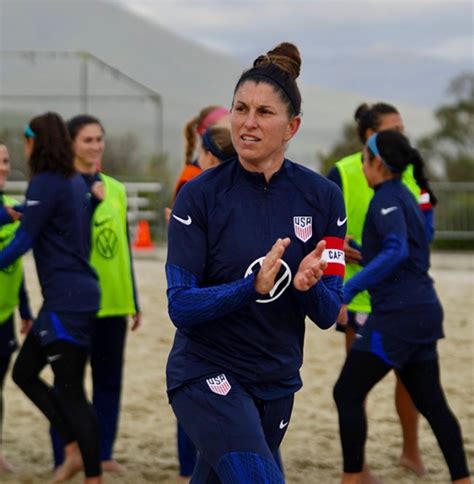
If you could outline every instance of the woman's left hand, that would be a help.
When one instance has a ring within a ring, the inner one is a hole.
[[[138,312],[133,315],[132,316],[132,322],[131,331],[135,331],[136,330],[140,327],[141,323],[141,314],[142,313]]]
[[[7,206],[5,207],[6,211],[13,222],[20,220],[22,216],[22,213],[18,211],[17,212],[14,208]]]
[[[322,257],[324,251],[326,246],[326,242],[322,240],[318,242],[318,243],[315,249],[302,260],[299,266],[298,271],[295,275],[293,280],[293,284],[296,289],[300,291],[307,291],[312,287],[319,282],[327,266],[327,262]]]
[[[29,319],[23,319],[21,320],[20,333],[26,335],[29,333],[33,323],[33,320]]]
[[[347,326],[348,322],[348,306],[344,304],[343,304],[340,309],[340,311],[338,317],[336,321],[342,326]]]

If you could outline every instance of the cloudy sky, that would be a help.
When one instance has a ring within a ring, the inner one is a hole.
[[[462,71],[473,70],[473,2],[451,0],[252,0],[113,0],[122,3],[129,9],[181,36],[238,58],[246,66],[260,53],[264,52],[282,40],[292,41],[299,46],[303,57],[302,82],[383,98],[388,89],[397,100],[433,107],[447,99],[445,92],[449,80]]]

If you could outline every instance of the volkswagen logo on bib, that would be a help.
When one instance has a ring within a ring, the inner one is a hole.
[[[274,286],[267,295],[263,296],[262,295],[262,299],[257,299],[256,302],[261,303],[269,303],[274,301],[280,297],[290,284],[292,277],[291,270],[287,263],[283,260],[281,260],[282,265],[278,274],[277,275]],[[254,270],[261,266],[265,257],[262,257],[252,262],[246,271],[244,276],[245,278],[254,272]]]

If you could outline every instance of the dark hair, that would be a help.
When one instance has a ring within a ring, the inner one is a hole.
[[[360,140],[364,145],[367,140],[366,135],[366,131],[370,129],[377,132],[380,125],[382,116],[390,114],[400,114],[394,106],[381,102],[369,106],[366,102],[362,104],[355,110],[354,117],[357,123],[357,131]]]
[[[99,119],[93,116],[85,114],[75,116],[67,121],[67,128],[69,132],[70,138],[74,141],[79,132],[83,127],[92,124],[98,124],[105,134],[105,130]]]
[[[279,94],[282,101],[287,105],[288,113],[291,116],[297,116],[301,114],[301,95],[298,87],[296,81],[300,73],[301,63],[301,57],[298,48],[293,44],[284,41],[265,54],[258,57],[253,63],[253,67],[243,72],[234,90],[234,95],[240,85],[247,81],[251,80],[257,84],[261,82],[271,85]]]
[[[213,126],[207,129],[203,137],[203,141],[202,148],[206,151],[210,152],[220,160],[221,162],[237,156],[236,151],[232,143],[231,134],[228,128],[220,126]]]
[[[432,190],[424,170],[424,163],[419,152],[411,146],[408,138],[398,131],[394,130],[385,130],[377,133],[376,144],[382,159],[388,168],[395,173],[401,173],[406,169],[408,165],[412,164],[414,177],[420,189],[426,190],[429,194],[431,203],[434,207],[437,203],[437,199]],[[367,146],[371,159],[376,157],[370,148]]]
[[[63,120],[59,114],[52,112],[48,112],[34,118],[30,121],[29,126],[35,135],[33,149],[28,162],[30,170],[31,176],[47,171],[63,174],[66,178],[73,175],[75,171],[73,162],[74,158],[71,144],[71,140],[65,124]]]

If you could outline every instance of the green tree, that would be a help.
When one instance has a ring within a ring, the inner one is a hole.
[[[357,132],[357,127],[355,122],[351,121],[345,123],[342,128],[341,135],[341,139],[335,142],[328,153],[320,152],[317,153],[317,157],[320,164],[320,172],[323,174],[327,174],[337,161],[344,157],[359,151],[361,150],[361,144]]]
[[[446,178],[451,181],[474,181],[474,72],[467,72],[460,75],[452,80],[448,88],[448,94],[453,99],[451,103],[442,105],[434,112],[438,126],[434,132],[419,141],[418,146],[426,159],[433,161],[438,160],[443,166]]]

